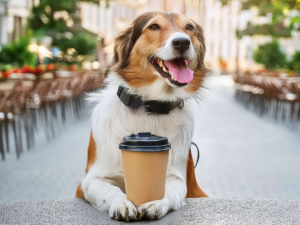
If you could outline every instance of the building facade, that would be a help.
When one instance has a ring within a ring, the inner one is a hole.
[[[39,0],[0,0],[0,44],[4,44],[18,39],[20,36],[25,34],[26,25],[27,19],[30,13],[30,9],[31,9],[33,5],[39,4]]]
[[[8,0],[0,0],[0,45],[3,44],[7,43],[8,39],[7,32],[7,4]]]

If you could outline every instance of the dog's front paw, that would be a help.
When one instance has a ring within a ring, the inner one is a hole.
[[[137,210],[134,204],[130,201],[129,202],[126,198],[122,198],[120,199],[116,199],[116,200],[112,202],[109,212],[111,218],[120,221],[125,221],[130,222],[128,221],[133,221],[137,220]]]
[[[149,220],[160,219],[165,216],[168,212],[169,205],[167,199],[163,198],[164,199],[149,202],[141,205],[136,209],[138,209],[139,219],[142,220]]]

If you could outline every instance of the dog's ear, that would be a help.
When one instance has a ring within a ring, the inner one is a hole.
[[[130,27],[123,31],[119,34],[115,41],[114,52],[114,63],[119,63],[120,68],[123,69],[129,64],[129,57],[135,42],[132,37],[133,26],[130,26]]]
[[[105,70],[103,74],[103,79],[105,79],[108,75],[110,73],[111,69],[114,65],[119,64],[120,68],[125,68],[129,63],[129,59],[130,53],[133,47],[134,43],[132,43],[131,38],[131,34],[134,26],[130,26],[130,27],[123,31],[119,33],[119,34],[115,40],[114,51],[114,55],[112,61],[107,65]]]
[[[193,21],[196,26],[197,32],[197,36],[200,43],[200,49],[197,49],[197,51],[200,51],[198,62],[199,62],[199,66],[202,67],[204,62],[204,56],[206,51],[206,47],[205,42],[204,33],[202,27],[194,21]]]
[[[130,55],[133,48],[136,42],[141,35],[145,26],[149,20],[153,17],[153,13],[148,13],[135,19],[130,27],[123,31],[119,34],[115,41],[114,54],[114,60],[113,58],[114,63],[118,63],[120,69],[125,69],[128,65],[130,61]]]
[[[135,43],[141,35],[144,28],[148,21],[153,17],[154,13],[148,13],[146,14],[141,16],[137,18],[133,21],[131,26],[123,31],[121,31],[115,40],[113,60],[108,64],[103,74],[103,78],[105,79],[108,75],[112,68],[116,65],[118,65],[118,69],[121,70],[125,69],[129,64],[130,60],[130,55]]]
[[[130,43],[130,37],[132,32],[133,26],[131,26],[125,30],[119,33],[119,34],[115,40],[114,51],[114,55],[112,61],[107,65],[103,74],[103,79],[105,79],[108,75],[110,72],[112,67],[117,64],[120,63],[121,65],[120,64],[121,67],[125,66],[126,67],[129,62],[129,56],[132,49],[133,48],[128,46],[130,45],[134,46],[131,44]]]
[[[112,67],[120,62],[124,62],[121,64],[126,64],[126,59],[130,54],[130,52],[126,50],[128,49],[126,48],[130,48],[126,46],[129,44],[130,37],[132,30],[132,26],[125,30],[119,33],[119,34],[115,40],[114,49],[114,55],[112,60],[106,67],[103,73],[103,79],[105,79],[111,71]]]

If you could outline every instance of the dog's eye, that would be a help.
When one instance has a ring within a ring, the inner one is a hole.
[[[154,24],[149,27],[151,30],[157,30],[161,28],[156,24]]]
[[[186,29],[189,30],[193,30],[193,26],[191,24],[187,24],[189,25],[186,25]]]

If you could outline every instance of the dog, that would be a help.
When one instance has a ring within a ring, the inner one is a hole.
[[[115,41],[113,60],[108,65],[104,73],[104,87],[99,91],[89,95],[89,100],[97,103],[91,114],[92,129],[90,137],[86,175],[77,189],[76,198],[83,198],[101,210],[108,210],[111,219],[130,221],[146,219],[150,220],[163,218],[170,210],[177,210],[184,206],[186,198],[207,197],[198,185],[195,176],[194,165],[190,148],[194,129],[193,100],[198,98],[205,78],[209,71],[204,65],[205,43],[202,28],[192,20],[179,13],[169,13],[162,11],[151,11],[138,16],[133,22],[131,26],[119,34]],[[147,132],[168,138],[172,146],[169,157],[165,190],[165,195],[163,199],[146,203],[137,207],[130,201],[126,199],[124,179],[121,157],[121,151],[117,148],[123,137],[137,132]],[[149,102],[165,107],[169,105],[174,106],[162,111],[147,108],[145,105],[133,106],[126,105],[117,94],[120,87],[130,96],[138,97],[142,103]]]

